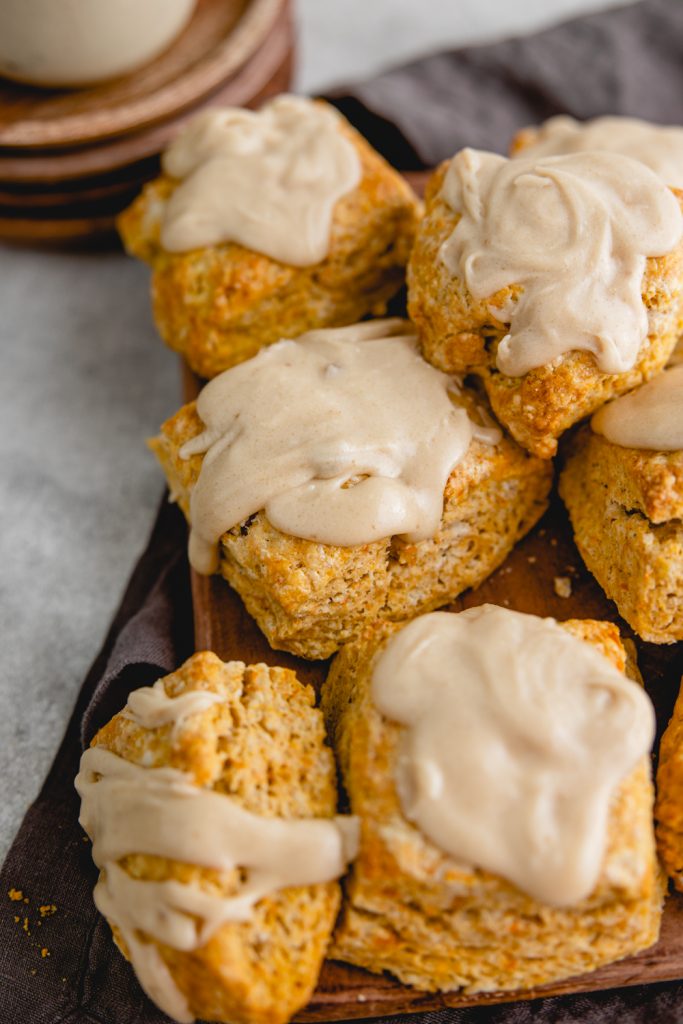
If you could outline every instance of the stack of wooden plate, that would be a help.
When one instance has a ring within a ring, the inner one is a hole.
[[[213,105],[257,105],[267,97],[288,88],[292,71],[293,39],[290,0],[199,0],[195,15],[183,34],[157,59],[131,75],[95,87],[78,90],[49,90],[33,88],[0,79],[0,238],[17,241],[50,242],[79,241],[111,232],[116,214],[133,198],[143,183],[157,173],[160,150],[198,108]]]

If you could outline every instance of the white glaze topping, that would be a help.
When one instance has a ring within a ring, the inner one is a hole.
[[[161,161],[164,172],[181,181],[163,208],[161,243],[166,251],[177,252],[233,241],[292,266],[308,266],[321,262],[328,254],[334,203],[357,186],[362,174],[359,156],[351,141],[340,132],[340,117],[332,107],[300,97],[282,95],[255,112],[238,108],[208,110],[197,116],[168,148]]]
[[[594,431],[602,435],[610,442],[625,447],[658,451],[674,451],[683,450],[683,363],[679,363],[635,390],[602,407],[592,418],[591,424]]]
[[[559,115],[549,119],[535,130],[534,140],[518,154],[522,157],[544,157],[591,150],[609,151],[622,154],[638,160],[652,169],[666,185],[683,189],[683,127],[658,125],[634,118],[611,116],[598,117],[582,123],[567,115]]]
[[[551,363],[569,351],[591,351],[602,373],[621,373],[631,368],[648,333],[648,318],[641,293],[646,257],[664,255],[678,244],[683,230],[683,218],[675,196],[650,169],[635,160],[608,152],[579,153],[566,156],[509,160],[494,154],[465,149],[453,157],[442,187],[443,200],[462,217],[441,250],[441,260],[451,272],[464,280],[475,299],[486,300],[505,287],[519,285],[523,292],[500,307],[490,307],[493,316],[511,327],[497,350],[497,368],[508,376],[520,376],[532,369]]]
[[[197,571],[208,573],[217,569],[217,545],[221,535],[263,508],[272,525],[289,535],[329,544],[352,547],[400,534],[414,541],[435,535],[441,520],[445,484],[454,467],[466,453],[473,436],[494,444],[501,438],[499,429],[477,427],[449,397],[457,382],[422,360],[411,325],[402,320],[378,320],[338,329],[319,330],[269,346],[252,359],[220,374],[201,391],[196,408],[207,429],[180,449],[182,458],[206,452],[190,503],[190,560]]]
[[[649,749],[654,735],[654,712],[643,689],[623,676],[597,649],[565,632],[556,622],[486,604],[458,614],[434,613],[418,618],[393,635],[373,666],[372,699],[381,713],[406,727],[400,740],[395,779],[404,814],[431,841],[461,864],[495,872],[543,903],[560,906],[575,904],[590,894],[597,883],[605,850],[610,801],[617,787]]]
[[[75,785],[82,801],[80,823],[93,841],[92,856],[101,873],[93,895],[98,908],[120,932],[141,985],[158,1006],[180,1022],[194,1019],[152,939],[178,950],[191,951],[203,946],[224,923],[249,920],[255,904],[263,897],[289,886],[315,885],[338,878],[355,855],[358,842],[358,821],[353,818],[319,819],[289,819],[261,817],[246,810],[228,795],[196,786],[189,775],[169,767],[149,768],[131,763],[102,747],[93,747],[84,752]],[[134,879],[117,862],[130,854],[145,854],[222,871],[240,868],[247,874],[233,897],[221,898],[188,883]],[[137,719],[165,724],[209,708],[206,698],[218,696],[207,691],[191,691],[170,699],[158,685],[129,700],[128,711]],[[197,694],[193,712],[187,699]]]

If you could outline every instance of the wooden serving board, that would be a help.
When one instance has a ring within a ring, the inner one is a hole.
[[[475,590],[469,590],[448,606],[453,612],[488,602],[529,613],[562,619],[579,618],[607,619],[618,624],[624,636],[635,640],[638,653],[638,662],[658,715],[658,740],[670,717],[683,671],[683,643],[667,646],[649,645],[637,639],[584,566],[573,541],[570,524],[558,495],[554,492],[548,512],[534,530],[516,546],[503,565]],[[683,895],[673,893],[667,898],[659,942],[648,951],[593,972],[530,991],[469,996],[458,994],[425,994],[400,984],[387,975],[376,975],[342,963],[326,960],[312,1002],[294,1019],[304,1022],[331,1021],[410,1013],[450,1007],[467,1007],[683,979]],[[222,578],[201,576],[191,572],[196,650],[211,649],[222,658],[286,666],[295,669],[301,679],[319,690],[326,676],[329,662],[309,662],[271,648],[236,594]],[[185,369],[184,386],[186,401],[197,397],[200,381]],[[555,592],[555,578],[569,578],[572,594],[563,598]]]

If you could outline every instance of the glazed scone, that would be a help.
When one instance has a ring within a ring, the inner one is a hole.
[[[644,640],[654,643],[673,643],[683,637],[683,451],[651,451],[624,447],[612,443],[586,425],[571,440],[566,464],[560,475],[559,492],[569,512],[577,547],[586,565],[627,622]]]
[[[498,369],[499,351],[510,331],[505,309],[519,300],[523,292],[517,285],[508,286],[484,299],[475,299],[463,281],[452,273],[442,260],[442,251],[461,218],[443,198],[442,187],[451,162],[443,163],[431,178],[426,191],[426,216],[421,223],[408,267],[409,314],[418,327],[426,359],[445,371],[480,376],[496,417],[523,447],[544,458],[554,456],[558,438],[566,429],[614,397],[645,381],[664,367],[683,329],[683,248],[680,244],[666,255],[647,258],[642,284],[642,300],[648,315],[648,333],[631,368],[621,373],[601,372],[592,351],[569,351],[519,375],[508,375]]]
[[[269,819],[331,818],[336,812],[337,794],[333,757],[325,742],[323,720],[310,687],[302,685],[291,670],[234,662],[224,663],[210,652],[194,654],[182,667],[159,682],[168,698],[186,700],[189,695],[219,695],[197,709],[186,708],[173,722],[163,718],[155,729],[140,726],[127,707],[98,732],[90,749],[105,750],[143,769],[175,769],[187,774],[197,787],[230,797],[246,810]],[[224,922],[203,945],[193,949],[174,948],[137,932],[135,941],[152,942],[189,1010],[188,1016],[234,1024],[278,1024],[286,1021],[308,1001],[316,982],[339,905],[339,884],[335,882],[285,888],[259,899],[248,920]],[[200,889],[202,894],[218,901],[237,893],[244,880],[244,869],[218,870],[147,854],[127,855],[117,863],[130,879],[152,882],[170,880]],[[113,926],[114,939],[125,956],[131,954],[117,926]]]
[[[253,355],[262,347],[284,336],[292,337],[312,328],[350,324],[370,313],[379,315],[404,282],[405,269],[422,206],[404,179],[340,116],[336,114],[339,132],[351,145],[360,165],[360,181],[334,204],[327,252],[323,259],[307,266],[295,266],[229,241],[181,252],[166,251],[159,237],[165,210],[179,183],[167,173],[146,186],[142,193],[119,218],[118,227],[127,250],[152,266],[152,302],[156,325],[165,343],[183,355],[193,370],[206,379]],[[303,221],[290,233],[295,236],[306,233]]]
[[[535,524],[545,510],[553,472],[549,463],[526,454],[516,443],[504,435],[496,445],[475,438],[446,481],[440,525],[433,536],[413,543],[396,536],[345,546],[302,539],[276,529],[262,509],[220,536],[218,571],[236,590],[272,646],[309,658],[326,658],[356,634],[367,618],[405,619],[444,604],[469,586],[476,586],[502,562],[515,543]],[[190,498],[204,462],[201,453],[181,458],[181,448],[206,429],[193,402],[168,420],[150,444],[165,473],[172,493],[190,522]],[[479,398],[474,392],[463,391],[454,402],[467,410],[474,421],[483,415]]]
[[[656,859],[652,819],[653,794],[647,756],[621,783],[609,806],[607,845],[597,885],[588,897],[570,906],[548,905],[493,872],[467,867],[445,853],[405,816],[397,783],[399,767],[398,751],[414,751],[414,732],[409,745],[402,745],[407,728],[379,713],[372,696],[373,671],[380,654],[401,627],[390,623],[373,623],[335,658],[323,692],[323,709],[350,807],[361,820],[361,848],[345,884],[343,907],[330,955],[376,972],[388,970],[405,983],[429,991],[487,992],[530,988],[589,971],[650,946],[657,939],[665,885]],[[630,668],[615,625],[594,621],[571,621],[559,624],[570,633],[596,647],[621,672]],[[509,777],[515,795],[517,775],[511,763],[500,777],[502,793]],[[428,792],[436,782],[427,771],[416,785]],[[495,764],[509,765],[495,748]],[[467,787],[479,784],[468,774]],[[539,737],[539,755],[543,749],[543,737]]]
[[[683,689],[682,685],[671,718],[661,740],[657,773],[657,797],[655,807],[656,831],[659,854],[669,876],[678,890],[683,892]]]
[[[531,155],[551,156],[590,150],[604,150],[623,154],[639,160],[651,168],[667,186],[683,189],[683,129],[679,126],[663,126],[635,118],[616,116],[604,116],[582,121],[566,115],[557,115],[541,124],[523,128],[513,138],[510,148],[510,156]]]

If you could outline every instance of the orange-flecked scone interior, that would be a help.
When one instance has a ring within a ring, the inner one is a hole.
[[[104,747],[130,762],[150,767],[170,766],[189,774],[198,786],[225,793],[251,812],[268,817],[299,818],[333,816],[338,802],[333,758],[325,743],[323,720],[310,687],[302,685],[291,670],[236,662],[224,663],[210,652],[194,654],[179,670],[164,678],[165,693],[174,697],[191,690],[206,690],[222,694],[226,700],[181,721],[149,730],[119,713],[97,734],[92,745]],[[315,986],[339,905],[339,886],[335,883],[287,888],[259,901],[249,922],[224,924],[202,948],[185,953],[157,943],[159,952],[197,1018],[243,1024],[283,1024],[308,1000]],[[155,856],[137,855],[124,858],[119,864],[134,878],[157,881],[171,879],[194,885],[219,897],[235,895],[239,872],[212,870]],[[127,951],[115,929],[113,933],[125,956]]]
[[[310,329],[352,324],[370,313],[383,314],[388,301],[403,284],[406,266],[422,207],[408,183],[341,117],[340,130],[351,140],[360,158],[363,176],[358,186],[335,204],[328,255],[322,263],[302,268],[289,266],[230,242],[183,253],[164,252],[159,237],[163,205],[175,188],[174,180],[165,175],[150,183],[119,219],[118,226],[127,251],[152,265],[152,301],[156,325],[165,343],[182,354],[198,375],[208,378],[254,355],[262,347],[285,337],[294,337]]]
[[[334,661],[323,691],[323,708],[352,812],[361,818],[361,847],[345,885],[345,899],[330,955],[377,972],[388,970],[404,982],[425,990],[478,992],[525,989],[585,972],[648,947],[657,940],[664,889],[663,877],[656,859],[652,818],[653,794],[647,758],[622,783],[612,803],[607,848],[598,885],[590,896],[574,907],[554,908],[540,903],[497,875],[456,864],[404,817],[393,779],[403,727],[383,717],[371,701],[373,659],[398,626],[390,623],[369,624],[358,640],[344,648]],[[599,648],[619,670],[629,672],[628,659],[616,627],[607,622],[571,621],[561,624],[573,634]]]
[[[569,512],[577,546],[587,566],[629,625],[645,640],[655,643],[671,643],[683,637],[683,452],[656,452],[626,448],[613,444],[584,425],[571,441],[567,463],[560,476],[559,491]]]
[[[610,399],[644,382],[665,366],[683,328],[683,241],[674,251],[662,257],[647,259],[641,294],[649,316],[649,334],[631,371],[618,374],[602,374],[590,352],[569,352],[551,364],[532,370],[522,377],[509,377],[496,370],[497,348],[509,326],[492,315],[488,306],[502,309],[507,300],[519,293],[516,286],[507,287],[486,300],[475,300],[462,280],[452,275],[439,258],[439,249],[456,227],[459,217],[439,195],[448,164],[442,164],[431,178],[426,190],[426,215],[419,229],[408,267],[409,314],[418,327],[425,357],[440,369],[461,374],[474,373],[482,379],[494,413],[523,447],[544,458],[552,457],[557,451],[557,440],[564,431]],[[683,194],[676,193],[682,203]]]
[[[655,807],[656,829],[658,848],[661,859],[676,888],[683,893],[683,684],[670,721],[661,741],[657,774],[657,797]]]
[[[552,476],[551,464],[529,455],[505,436],[497,446],[475,440],[447,482],[441,526],[434,538],[411,544],[396,537],[353,547],[326,545],[289,536],[272,526],[262,511],[223,535],[220,544],[220,573],[236,590],[272,646],[309,658],[326,658],[356,634],[368,618],[406,619],[441,606],[468,587],[478,585],[502,562],[516,542],[535,524],[545,509]],[[178,453],[183,444],[204,429],[194,403],[187,405],[162,426],[161,434],[150,443],[164,470],[172,493],[189,519],[189,498],[201,468],[201,454],[183,461]],[[478,416],[474,396],[462,396],[472,416]]]

